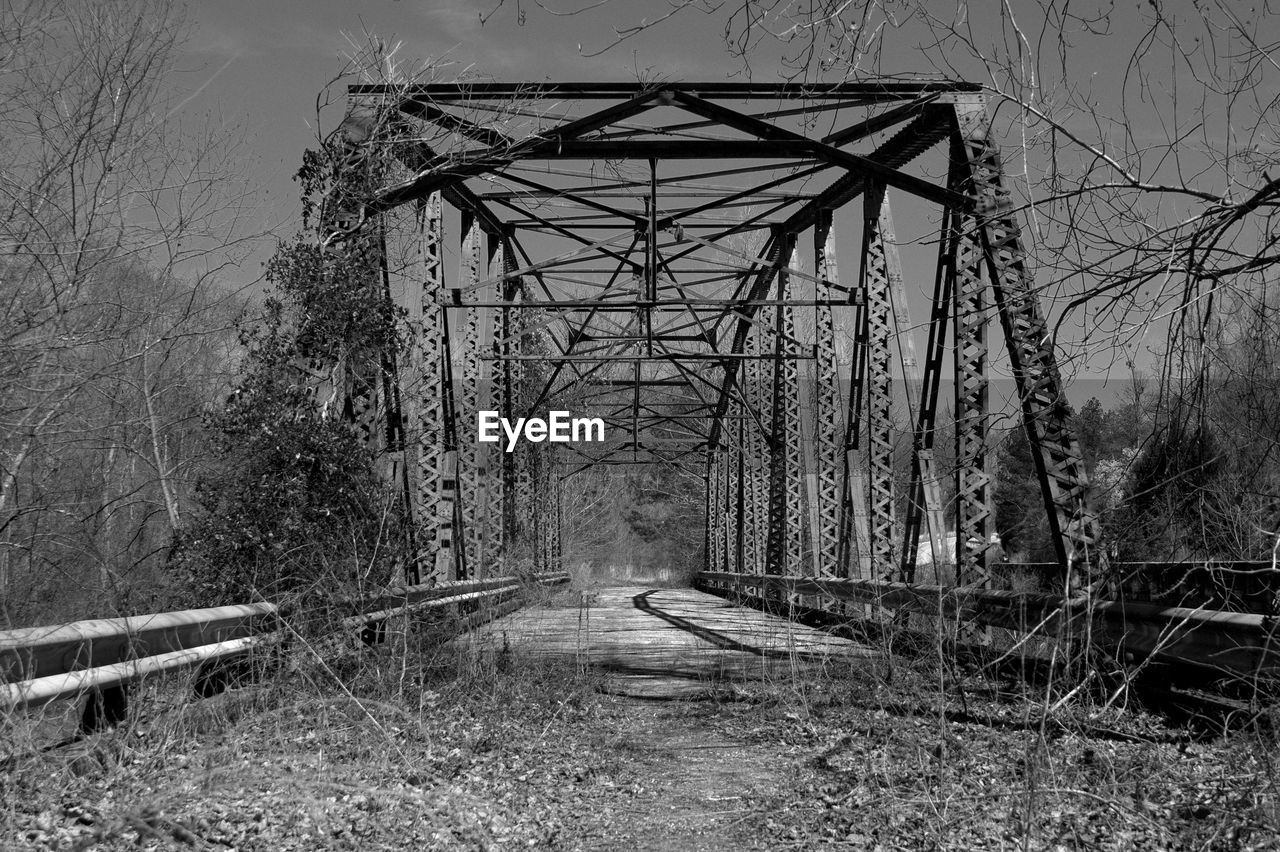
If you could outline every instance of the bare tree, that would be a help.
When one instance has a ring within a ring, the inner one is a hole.
[[[199,130],[179,124],[165,94],[184,23],[170,3],[159,2],[65,4],[31,0],[0,9],[0,153],[7,165],[0,175],[0,292],[6,316],[0,334],[0,550],[0,592],[8,619],[77,612],[78,607],[108,607],[131,587],[130,572],[141,564],[155,566],[182,517],[185,473],[200,412],[224,381],[226,347],[233,343],[237,300],[218,290],[219,272],[247,249],[247,193],[237,182],[233,134],[212,124]]]
[[[532,14],[609,19],[613,35],[581,48],[593,56],[651,31],[689,24],[719,29],[727,56],[758,76],[815,84],[870,77],[946,76],[979,82],[990,95],[1009,174],[1018,174],[1023,203],[1044,249],[1038,256],[1046,291],[1070,301],[1066,308],[1113,320],[1096,335],[1121,330],[1133,336],[1170,311],[1198,308],[1221,289],[1256,286],[1280,260],[1274,217],[1280,198],[1280,146],[1277,142],[1277,109],[1280,105],[1280,20],[1272,3],[1246,4],[1223,0],[1198,0],[1188,9],[1158,2],[1084,9],[1065,0],[952,5],[921,0],[744,0],[672,0],[663,14],[640,18],[618,2],[520,4],[499,0],[483,17]]]

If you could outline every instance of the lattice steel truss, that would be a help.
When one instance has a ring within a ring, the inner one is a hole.
[[[817,516],[815,549],[818,576],[842,577],[840,540],[842,511],[841,505],[844,450],[842,428],[843,417],[834,309],[839,283],[836,241],[830,210],[821,213],[814,229],[815,274],[818,280],[818,302],[814,310],[815,364],[815,408],[812,458],[816,469],[815,505],[811,510]]]
[[[436,579],[559,565],[565,545],[560,533],[565,478],[594,465],[664,464],[697,471],[706,482],[706,565],[721,571],[911,578],[925,521],[936,561],[951,508],[956,581],[986,584],[992,533],[987,332],[992,315],[999,317],[1063,567],[1099,570],[1098,532],[1060,378],[978,87],[949,81],[870,81],[824,86],[745,84],[444,84],[351,87],[352,109],[394,115],[398,136],[377,155],[396,158],[402,173],[332,223],[331,244],[412,220],[418,250],[412,263],[386,266],[385,291],[405,306],[417,333],[406,363],[385,369],[382,385],[365,374],[345,379],[346,411],[387,454],[409,450],[406,480],[426,574]],[[477,445],[475,418],[480,410],[497,410],[510,420],[559,409],[605,421],[605,443]],[[915,221],[940,218],[937,259],[931,291],[904,270],[889,204],[908,206]],[[956,459],[948,504],[934,451],[949,329]],[[918,363],[908,302],[925,304],[923,371]],[[860,262],[855,286],[840,283],[840,254]]]

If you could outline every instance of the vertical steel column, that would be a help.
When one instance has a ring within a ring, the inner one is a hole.
[[[816,404],[812,399],[813,394],[809,392],[801,402],[801,413],[802,483],[804,494],[802,518],[802,531],[804,535],[804,557],[799,568],[800,572],[808,576],[823,576],[821,545],[822,540],[819,487],[816,456],[816,425],[813,421]],[[801,380],[801,388],[815,389],[816,382],[808,377]]]
[[[771,415],[771,436],[769,482],[769,528],[766,573],[786,574],[794,568],[798,570],[801,557],[802,532],[800,526],[802,499],[799,465],[798,402],[796,398],[796,364],[793,355],[794,328],[789,307],[781,303],[775,307]],[[778,270],[777,298],[781,302],[788,298],[790,277],[785,267]],[[790,260],[794,250],[795,236],[788,233],[783,256]]]
[[[480,448],[474,430],[479,404],[482,341],[481,324],[483,308],[467,307],[463,309],[462,335],[457,344],[457,357],[462,367],[461,385],[458,391],[459,404],[457,414],[459,461],[459,507],[462,524],[464,562],[471,578],[481,577],[481,528],[485,524],[480,465]],[[475,287],[479,280],[480,260],[483,236],[477,222],[464,212],[463,223],[464,234],[460,249],[460,286],[474,298],[478,298]]]
[[[481,567],[490,576],[505,576],[505,480],[502,444],[485,444],[480,450],[484,464],[483,479],[485,493]],[[481,361],[482,407],[487,410],[502,410],[505,394],[505,362]],[[488,309],[489,316],[481,329],[488,329],[489,333],[483,347],[495,355],[501,355],[501,339],[506,333],[507,308]],[[489,276],[502,275],[506,270],[507,247],[499,235],[490,234],[487,248]],[[499,300],[504,300],[505,282],[500,280],[493,290]]]
[[[890,264],[890,248],[883,237],[885,192],[883,184],[868,188],[865,199],[863,250],[863,289],[866,300],[865,314],[867,347],[866,375],[870,504],[870,544],[872,567],[875,577],[887,580],[896,579],[898,567],[895,557],[895,536],[894,452],[892,410]]]
[[[504,453],[504,462],[510,462],[511,479],[509,516],[511,524],[506,533],[507,548],[519,547],[527,552],[536,565],[541,558],[540,534],[543,528],[537,511],[539,492],[538,473],[540,469],[539,446],[520,442],[512,453]],[[528,416],[527,408],[537,385],[534,365],[520,360],[510,361],[508,408],[504,415],[514,423],[517,418]],[[512,354],[532,354],[538,350],[536,337],[530,333],[523,308],[511,308],[506,330]],[[524,281],[518,278],[509,301],[518,302],[524,299]],[[507,263],[513,271],[516,267],[514,253],[507,251]],[[514,248],[508,239],[508,249]]]
[[[725,571],[739,571],[737,552],[740,535],[737,510],[739,501],[741,484],[738,477],[740,449],[736,442],[732,440],[733,428],[731,420],[730,428],[725,433],[731,437],[727,447],[722,444],[725,472],[724,502],[721,508],[725,519]],[[736,406],[730,405],[728,411],[731,417]]]
[[[704,551],[703,570],[707,572],[715,570],[715,552],[713,540],[714,496],[712,482],[712,469],[714,465],[713,452],[709,451],[704,454]]]
[[[1023,411],[1024,424],[1039,477],[1057,557],[1073,582],[1106,576],[1106,559],[1097,519],[1088,502],[1088,481],[1080,447],[1069,422],[1070,408],[1066,400],[1052,342],[1028,266],[1020,232],[1004,182],[998,149],[990,140],[990,129],[984,101],[976,98],[956,102],[956,156],[967,168],[967,193],[973,201],[982,258],[988,270]]]
[[[443,228],[440,193],[433,193],[418,211],[419,245],[422,270],[420,313],[421,330],[417,346],[416,371],[420,378],[415,397],[418,413],[417,491],[419,516],[424,527],[420,541],[424,551],[418,562],[427,568],[421,579],[425,582],[451,579],[454,559],[452,554],[454,462],[445,446],[444,399],[446,392],[442,341],[445,331],[444,310],[440,302],[444,284],[442,257]]]
[[[708,524],[710,528],[710,552],[711,570],[718,572],[726,570],[724,559],[727,545],[724,517],[725,469],[722,451],[716,450],[709,455],[710,472],[710,491]]]
[[[854,321],[855,337],[851,367],[845,430],[843,473],[844,489],[841,502],[840,564],[848,567],[851,576],[861,578],[871,577],[871,553],[868,545],[870,536],[867,517],[866,478],[859,455],[863,425],[863,407],[868,355],[868,335],[865,285],[860,278],[862,302],[856,307]]]
[[[730,569],[737,573],[747,573],[755,570],[754,565],[748,567],[748,551],[754,532],[748,529],[748,509],[751,499],[751,483],[749,479],[748,451],[744,442],[746,436],[744,419],[745,414],[738,405],[741,416],[734,423],[733,435],[736,448],[736,467],[731,473],[735,480],[735,504],[733,508],[736,534],[733,544],[733,563]]]
[[[818,485],[817,438],[819,426],[817,422],[818,395],[817,368],[817,305],[815,305],[812,325],[807,328],[805,323],[795,321],[808,315],[802,314],[798,318],[793,308],[791,312],[797,335],[796,351],[814,356],[795,362],[797,381],[796,394],[798,411],[797,434],[799,465],[796,474],[802,494],[801,511],[795,522],[800,528],[802,539],[802,560],[791,569],[795,572],[807,576],[820,576],[823,572],[821,566],[821,538]],[[802,261],[797,250],[791,257],[791,268],[801,270]],[[792,295],[798,295],[799,289],[809,285],[792,284]],[[812,292],[816,304],[819,288],[815,281]]]
[[[955,398],[956,492],[956,583],[962,585],[989,585],[990,577],[987,561],[992,516],[986,438],[988,427],[987,325],[985,287],[982,274],[984,259],[975,220],[970,214],[954,216],[956,231],[954,237],[955,253],[953,290]],[[971,189],[970,180],[962,188]]]
[[[509,358],[521,353],[522,310],[513,306],[523,300],[524,292],[523,277],[510,274],[517,269],[514,252],[508,236],[504,234],[501,238],[501,267],[503,278],[499,290],[502,302],[514,305],[501,307],[496,318],[498,327],[495,333],[495,354],[503,358],[497,365],[494,376],[496,405],[502,416],[513,423],[520,402],[521,362]],[[494,519],[501,524],[504,556],[509,569],[511,552],[519,542],[521,497],[520,476],[515,454],[502,451],[501,456],[501,514]]]
[[[769,445],[763,433],[763,423],[758,420],[768,399],[764,381],[765,363],[758,358],[764,351],[765,312],[772,312],[773,307],[762,307],[756,314],[756,323],[751,329],[743,349],[749,357],[742,365],[742,379],[739,390],[746,402],[741,408],[747,419],[742,422],[742,444],[745,453],[744,474],[746,490],[744,513],[748,527],[744,539],[746,555],[746,573],[762,574],[768,547],[769,515],[769,492],[768,479]]]
[[[802,442],[806,439],[801,426],[800,395],[797,355],[801,354],[796,344],[796,333],[793,307],[783,304],[779,308],[779,339],[787,356],[775,366],[784,376],[782,399],[784,403],[786,455],[787,545],[787,573],[799,573],[803,570],[804,530],[804,470],[802,464]],[[779,270],[778,292],[780,301],[790,299],[792,290],[791,277],[787,268]],[[790,234],[787,239],[788,268],[799,267],[799,259],[796,235]]]
[[[843,469],[842,416],[833,308],[828,304],[818,304],[815,309],[815,428],[813,437],[816,484],[817,535],[814,547],[818,554],[818,575],[826,577],[845,577],[848,568],[841,562],[840,545],[841,509],[841,482]],[[830,300],[839,281],[832,212],[824,209],[814,230],[815,276],[819,281],[816,291],[819,302]]]
[[[454,342],[447,309],[442,306],[440,313],[442,322],[441,344],[443,348],[441,359],[443,375],[442,411],[444,455],[441,478],[442,504],[440,518],[443,540],[448,540],[447,553],[453,559],[447,567],[448,579],[464,579],[469,575],[465,560],[466,554],[464,543],[461,539],[463,522],[460,503],[458,499],[459,486],[458,475],[458,418],[456,400],[456,379],[452,350]]]
[[[733,571],[733,558],[737,536],[735,523],[736,515],[733,507],[736,498],[734,494],[734,469],[737,463],[733,460],[731,448],[722,444],[717,450],[718,463],[721,468],[720,482],[721,500],[719,508],[723,538],[723,547],[720,562],[722,571]]]

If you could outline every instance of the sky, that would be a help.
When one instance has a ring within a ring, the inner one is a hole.
[[[342,70],[348,57],[374,34],[389,46],[399,45],[395,55],[406,70],[431,63],[441,79],[477,74],[500,80],[634,80],[639,79],[708,80],[745,79],[743,63],[726,52],[723,39],[724,14],[708,15],[692,7],[664,21],[672,6],[662,0],[361,0],[192,0],[187,6],[190,37],[171,86],[185,113],[212,113],[231,125],[242,126],[252,144],[244,165],[264,194],[266,219],[287,223],[296,213],[296,191],[290,179],[305,148],[314,145],[317,135],[317,96]],[[779,80],[778,47],[764,42],[751,51],[751,79],[765,82]],[[898,54],[890,71],[932,72],[921,56]],[[602,51],[617,40],[618,30],[645,21],[655,25]],[[340,117],[334,110],[319,122],[327,132]],[[345,80],[331,91],[332,99],[340,101]]]
[[[284,239],[298,229],[297,187],[291,179],[303,151],[340,120],[344,79],[328,93],[335,106],[317,118],[317,97],[344,67],[345,61],[375,34],[389,47],[405,72],[429,63],[440,80],[472,75],[512,81],[673,79],[694,80],[743,79],[743,62],[727,54],[723,40],[724,14],[708,15],[692,7],[663,22],[672,7],[662,0],[362,0],[191,0],[187,7],[190,36],[169,85],[184,115],[211,115],[246,136],[245,175],[259,192],[256,219]],[[1046,22],[1030,0],[1011,0],[1006,4],[953,4],[940,0],[935,6],[953,12],[981,55],[1014,55],[1024,77],[1047,73],[1029,57],[1070,42],[1067,64],[1082,101],[1098,102],[1126,116],[1138,136],[1162,137],[1172,124],[1200,119],[1165,115],[1151,103],[1119,103],[1116,99],[1130,49],[1140,41],[1155,14],[1192,15],[1192,0],[1158,4],[1150,0],[1067,4],[1081,15],[1066,22]],[[895,50],[882,57],[881,71],[938,73],[940,63],[956,62],[942,71],[988,83],[987,70],[965,50],[934,44],[926,50]],[[1088,361],[1076,380],[1098,385],[1072,395],[1085,399],[1096,391],[1113,400],[1129,377],[1127,367],[1110,372],[1122,381],[1100,390],[1107,371]],[[750,53],[752,80],[778,80],[780,47],[771,41]],[[897,46],[923,46],[928,36],[908,22],[894,36]],[[260,276],[265,249],[233,273],[243,284]],[[1016,10],[1018,28],[978,19],[980,14],[1002,14],[1001,10]],[[658,22],[605,51],[625,27],[642,21]],[[900,235],[926,223],[909,213],[897,216]],[[1177,77],[1149,81],[1154,90],[1178,84]],[[914,272],[932,278],[932,258]],[[1103,27],[1091,12],[1109,12]],[[843,269],[855,270],[854,258],[844,258]],[[1164,49],[1156,40],[1147,49]]]
[[[297,210],[295,186],[290,179],[306,146],[314,146],[317,136],[317,96],[343,69],[346,59],[374,33],[387,45],[401,44],[398,54],[409,68],[428,61],[439,66],[442,74],[482,73],[498,80],[635,80],[638,72],[687,79],[725,79],[738,69],[719,49],[707,49],[716,32],[704,15],[686,16],[698,26],[662,27],[595,58],[582,55],[610,42],[613,24],[610,16],[599,12],[561,18],[531,7],[521,26],[513,2],[503,7],[460,0],[232,0],[193,0],[187,7],[191,34],[172,86],[186,113],[213,113],[226,123],[244,127],[252,153],[244,165],[264,192],[263,219],[288,227]],[[626,3],[629,14],[649,5],[658,13],[666,3]],[[340,116],[329,114],[322,130],[329,131]],[[486,23],[480,22],[481,11],[495,11]],[[332,94],[341,98],[341,84]]]

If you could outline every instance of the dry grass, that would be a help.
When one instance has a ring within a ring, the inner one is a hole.
[[[40,751],[75,729],[75,708],[63,703],[35,713],[13,714],[3,721],[3,737],[16,754],[0,777],[0,848],[116,848],[177,845],[194,848],[317,849],[489,848],[525,831],[524,816],[481,795],[463,793],[448,783],[461,750],[529,716],[529,708],[570,707],[569,696],[590,690],[576,672],[524,666],[481,664],[442,652],[433,638],[450,632],[449,619],[436,619],[405,641],[403,634],[374,649],[348,645],[343,653],[332,639],[315,644],[297,636],[290,665],[265,685],[235,689],[204,701],[190,702],[191,672],[155,678],[133,688],[130,719],[120,728],[59,749]]]
[[[528,659],[512,648],[482,655],[438,644],[447,627],[409,632],[392,623],[390,642],[373,649],[296,648],[293,664],[270,683],[190,704],[189,676],[173,675],[143,685],[126,726],[64,749],[21,757],[0,774],[0,837],[5,848],[469,849],[540,848],[802,849],[832,847],[902,849],[1056,848],[1265,849],[1280,841],[1276,740],[1264,724],[1214,738],[1131,707],[1104,706],[1105,691],[1084,690],[1053,710],[1066,685],[1001,680],[930,654],[832,662],[798,680],[786,674],[712,693],[710,702],[642,702],[601,693],[601,674],[578,662]],[[4,720],[6,743],[47,743],[69,720],[50,713]],[[887,629],[879,639],[887,649],[904,644]],[[664,824],[674,838],[665,848],[655,840]]]

